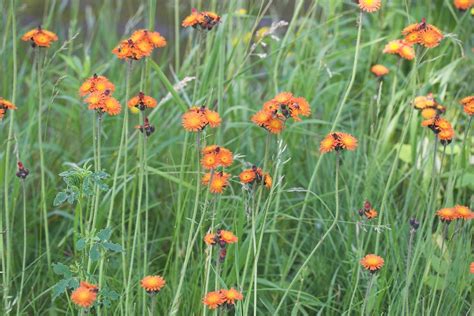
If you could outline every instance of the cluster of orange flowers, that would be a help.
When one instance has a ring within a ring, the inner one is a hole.
[[[457,205],[456,206],[448,208],[443,208],[437,211],[436,213],[440,220],[444,222],[449,223],[454,220],[456,219],[460,219],[469,220],[474,218],[474,212],[471,211],[467,206]]]
[[[389,69],[386,67],[380,64],[376,64],[371,67],[371,72],[377,77],[381,78],[389,73]]]
[[[150,276],[145,276],[140,282],[141,287],[149,294],[152,295],[157,294],[166,284],[166,282],[163,277],[162,277],[158,275],[148,275]]]
[[[182,124],[185,130],[191,132],[198,132],[203,130],[208,125],[213,128],[220,126],[221,122],[221,118],[218,112],[209,109],[205,106],[199,106],[201,107],[194,106],[184,113],[182,117]]]
[[[254,165],[252,168],[248,169],[245,170],[240,173],[239,177],[242,184],[251,184],[255,183],[259,184],[263,184],[266,188],[270,189],[272,185],[273,181],[269,173],[265,172],[263,172],[261,168],[259,168]]]
[[[0,120],[2,120],[8,110],[16,110],[17,108],[13,103],[0,97]]]
[[[358,212],[360,216],[364,216],[368,219],[372,219],[377,217],[378,213],[372,206],[370,202],[366,201],[365,202],[363,208],[361,208]]]
[[[206,169],[215,169],[219,167],[229,167],[233,162],[233,154],[229,149],[215,145],[206,146],[202,151],[203,156],[201,160],[201,165]]]
[[[393,40],[388,43],[385,47],[383,51],[383,53],[390,54],[397,54],[402,58],[406,59],[407,60],[413,60],[415,57],[415,52],[414,48],[410,44],[403,40]]]
[[[407,43],[412,44],[418,44],[428,48],[432,48],[438,46],[441,41],[444,37],[441,31],[436,27],[430,24],[426,23],[426,19],[424,17],[421,23],[415,23],[408,26],[402,30],[402,35],[404,35],[404,39]]]
[[[235,305],[236,301],[241,301],[243,298],[243,294],[237,290],[233,288],[227,290],[223,289],[207,293],[203,299],[203,303],[211,310],[216,309],[223,306],[228,308],[232,308]]]
[[[464,112],[468,115],[473,117],[474,113],[474,96],[468,96],[460,100],[460,103],[463,107]]]
[[[349,134],[341,132],[331,132],[321,141],[320,146],[320,153],[327,153],[335,150],[338,152],[342,150],[348,150],[352,151],[356,149],[358,144],[357,139],[353,136]]]
[[[21,38],[23,41],[30,42],[33,47],[50,47],[51,43],[58,40],[58,38],[56,34],[47,30],[41,28],[43,27],[39,26],[38,27],[29,31],[24,34]]]
[[[216,245],[217,244],[220,246],[219,259],[220,262],[224,262],[226,257],[227,251],[226,245],[236,243],[238,242],[238,237],[234,235],[231,231],[223,230],[218,229],[216,233],[207,233],[205,237],[204,236],[204,241],[207,245],[212,246]]]
[[[450,144],[455,135],[454,129],[449,121],[437,115],[432,118],[423,121],[422,126],[430,128],[440,141],[444,145]]]
[[[426,96],[419,96],[414,99],[413,104],[415,108],[416,109],[422,112],[421,113],[421,114],[424,119],[429,119],[433,118],[437,115],[439,115],[443,114],[446,110],[446,108],[437,102],[434,97],[432,93],[430,93]]]
[[[378,271],[383,267],[384,263],[384,259],[381,257],[374,254],[369,254],[360,260],[360,263],[364,268],[372,273],[374,273]]]
[[[198,28],[198,27],[202,30],[210,30],[217,25],[220,21],[220,16],[213,12],[207,11],[199,12],[197,9],[193,8],[191,14],[185,18],[182,22],[182,27],[189,27]]]
[[[264,128],[271,133],[278,134],[283,130],[286,120],[291,117],[296,121],[301,121],[300,115],[306,117],[311,114],[310,106],[306,99],[302,97],[294,97],[292,93],[288,92],[281,92],[272,99],[264,103],[262,110],[261,110],[252,116],[251,120],[257,125]]]
[[[455,7],[459,10],[460,10],[464,11],[469,9],[470,7],[474,6],[474,0],[454,0],[453,3]]]
[[[154,108],[157,106],[157,101],[153,97],[145,95],[142,91],[136,96],[132,97],[127,104],[130,109],[136,109],[143,112],[147,109]],[[145,116],[143,120],[143,125],[138,125],[134,127],[140,131],[140,132],[145,133],[146,136],[150,136],[155,130],[154,126],[150,124],[148,117]]]
[[[165,47],[167,43],[165,38],[158,32],[142,29],[134,32],[131,37],[127,39],[120,42],[118,46],[111,51],[120,59],[138,60],[151,55],[151,54],[155,48],[160,48]]]
[[[99,290],[97,286],[81,280],[79,287],[72,292],[70,297],[72,302],[78,306],[84,308],[90,308],[94,304],[97,299],[97,294]]]
[[[83,83],[79,89],[79,94],[84,97],[85,96],[84,100],[88,105],[88,109],[97,111],[100,114],[106,113],[110,115],[118,115],[121,111],[121,106],[117,99],[112,96],[112,92],[115,91],[115,86],[104,76],[99,76],[95,74],[89,78]]]
[[[359,0],[359,2],[358,4],[361,10],[371,13],[376,11],[380,9],[381,7],[381,0]]]

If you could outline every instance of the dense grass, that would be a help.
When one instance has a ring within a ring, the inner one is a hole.
[[[473,53],[472,18],[469,12],[457,12],[449,0],[385,1],[378,13],[364,15],[352,1],[153,1],[99,1],[87,6],[81,1],[47,1],[31,22],[21,1],[1,0],[0,95],[18,105],[0,123],[2,147],[0,154],[1,195],[2,313],[31,315],[79,313],[65,292],[53,300],[54,285],[63,277],[53,272],[53,262],[69,265],[75,277],[99,283],[101,288],[116,291],[120,298],[97,310],[102,315],[142,315],[154,309],[156,314],[192,315],[205,313],[201,300],[207,290],[235,287],[242,291],[245,299],[234,309],[237,315],[332,315],[364,313],[374,315],[464,315],[472,313],[472,275],[468,274],[472,255],[472,223],[463,221],[445,227],[434,215],[439,208],[461,204],[473,207],[474,174],[469,119],[457,102],[462,97],[472,94]],[[237,159],[229,170],[235,177],[223,195],[211,195],[200,183],[196,135],[184,132],[181,125],[182,109],[195,104],[214,106],[224,119],[221,128],[205,131],[201,142],[229,147]],[[95,73],[106,75],[117,87],[115,95],[126,109],[126,98],[142,91],[162,101],[149,117],[158,130],[146,142],[133,127],[141,122],[139,115],[130,113],[104,118],[101,130],[101,154],[98,160],[95,137],[97,128],[95,114],[87,110],[77,92],[83,80]],[[250,116],[280,91],[290,91],[309,100],[313,114],[299,123],[289,122],[281,136],[270,135],[250,122]],[[424,17],[447,35],[438,48],[417,50],[416,60],[399,62],[398,57],[381,54],[386,41],[399,38],[401,28]],[[109,189],[81,199],[79,203],[52,206],[56,194],[67,187],[58,174],[74,166],[107,171]],[[420,126],[422,118],[410,105],[414,97],[433,92],[447,108],[446,115],[458,134],[444,152],[429,130]],[[169,44],[145,60],[132,63],[131,68],[110,53],[117,43],[139,27],[153,28],[165,35]],[[331,130],[347,131],[360,139],[357,151],[344,153],[337,168],[335,154],[319,154],[319,141]],[[223,18],[219,27],[207,33],[182,29],[179,24],[192,7],[219,12]],[[224,264],[216,266],[217,253],[201,241],[211,226],[232,230],[240,240],[230,247]],[[236,176],[252,163],[266,168],[275,180],[271,191],[244,191]],[[99,261],[89,259],[90,244],[78,251],[77,240],[93,236],[106,227],[112,228],[111,242],[122,245],[124,253],[102,252]],[[38,23],[59,34],[59,41],[39,54],[18,38]],[[383,256],[386,263],[367,292],[371,277],[358,262],[368,252]],[[149,298],[138,283],[145,274],[162,274],[168,285],[157,295]],[[268,37],[255,47],[255,30],[285,18],[290,24],[277,30],[279,40]],[[379,216],[361,226],[358,211],[367,198],[379,212]],[[380,83],[368,70],[373,63],[384,63],[392,72]],[[23,182],[15,177],[17,159],[22,161],[32,174]],[[176,93],[171,86],[187,77],[197,77]],[[409,219],[415,216],[422,224],[416,233],[410,234]],[[156,14],[166,12],[165,24]],[[412,248],[407,268],[410,237]],[[95,224],[88,221],[96,211]],[[248,13],[236,13],[243,7]]]

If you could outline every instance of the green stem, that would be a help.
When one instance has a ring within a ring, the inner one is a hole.
[[[22,265],[22,269],[20,283],[20,289],[18,294],[17,309],[17,315],[21,315],[20,310],[23,291],[24,287],[25,271],[26,267],[27,247],[27,235],[26,202],[26,185],[23,179],[21,181],[23,197],[23,246]]]
[[[375,274],[373,274],[370,279],[369,284],[367,288],[364,300],[363,307],[362,305],[361,315],[364,316],[365,314],[365,310],[371,293],[371,289],[372,289],[375,278]]]

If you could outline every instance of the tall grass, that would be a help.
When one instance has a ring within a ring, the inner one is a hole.
[[[19,107],[0,121],[1,145],[0,155],[1,201],[0,231],[2,314],[30,315],[79,313],[69,299],[70,289],[53,298],[63,270],[53,263],[64,263],[74,276],[96,283],[111,293],[110,305],[97,308],[100,315],[178,315],[217,314],[205,310],[202,300],[204,292],[233,287],[243,292],[244,299],[235,306],[235,315],[347,315],[358,314],[423,315],[472,314],[472,278],[468,271],[472,256],[472,223],[448,224],[445,232],[434,212],[457,203],[473,207],[474,177],[471,122],[457,100],[472,93],[473,50],[471,13],[456,11],[449,0],[383,1],[382,10],[373,14],[362,13],[352,1],[216,1],[40,1],[0,0],[0,71],[0,96],[12,101]],[[300,122],[288,122],[281,136],[270,135],[250,122],[250,116],[280,91],[290,91],[309,100],[313,114]],[[387,41],[400,38],[401,28],[424,17],[447,35],[438,47],[418,51],[415,61],[400,61],[394,56],[381,54]],[[200,147],[214,143],[232,150],[236,159],[229,171],[234,177],[223,195],[212,195],[201,182]],[[55,195],[66,186],[59,174],[74,166],[109,173],[108,188],[74,204],[53,205]],[[96,121],[95,113],[87,110],[77,92],[81,83],[95,73],[105,75],[117,86],[114,95],[122,104],[123,114]],[[420,126],[422,119],[412,106],[413,97],[433,92],[447,108],[446,116],[453,124],[457,136],[448,147],[437,146],[430,131]],[[129,63],[117,59],[110,51],[137,28],[153,28],[167,37],[168,45],[145,60]],[[198,104],[217,109],[224,120],[221,127],[200,133],[197,139],[181,127],[181,115],[187,107]],[[143,117],[128,111],[126,101],[141,90],[159,100],[159,106],[146,114],[157,131],[148,138],[132,127],[143,122]],[[359,139],[358,150],[337,155],[321,155],[317,146],[326,133],[335,130],[351,133]],[[223,22],[210,32],[184,29],[179,25],[192,7],[219,12]],[[270,172],[275,182],[271,190],[244,191],[237,174],[253,163]],[[217,254],[201,241],[207,232],[219,228],[231,230],[239,237],[238,243],[229,245],[225,262],[216,265]],[[58,34],[60,41],[39,53],[18,37],[39,24]],[[140,279],[148,274],[161,274],[168,283],[156,296],[147,295],[140,286]],[[383,256],[385,264],[374,280],[358,262],[367,252]],[[100,250],[97,261],[91,251],[96,236],[110,232],[103,241],[121,245],[122,253]],[[357,210],[368,199],[379,212],[379,217],[361,226]],[[281,19],[290,23],[259,41],[255,31]],[[391,69],[381,83],[368,71],[377,62]],[[16,178],[16,159],[20,159],[31,172],[24,182]],[[172,88],[185,77],[197,77],[180,90]],[[410,217],[421,222],[416,234],[410,231]],[[79,240],[90,240],[85,248],[78,247]]]

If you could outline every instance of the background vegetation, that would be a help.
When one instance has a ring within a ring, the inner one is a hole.
[[[211,268],[208,291],[232,286],[243,291],[244,301],[236,306],[236,314],[327,315],[360,314],[370,277],[358,263],[367,252],[383,256],[386,263],[376,278],[367,301],[366,314],[457,315],[472,313],[472,223],[451,224],[443,242],[443,226],[434,216],[437,209],[458,204],[473,206],[474,170],[472,166],[472,133],[467,133],[468,119],[457,102],[460,98],[472,94],[473,53],[472,14],[456,11],[450,0],[384,1],[380,12],[364,15],[352,1],[215,1],[111,1],[26,1],[0,0],[0,95],[18,105],[0,124],[1,142],[0,159],[2,223],[2,306],[5,313],[34,315],[78,313],[65,292],[53,299],[59,281],[86,269],[107,292],[111,305],[97,310],[104,315],[139,315],[154,307],[157,314],[202,315],[207,266]],[[67,188],[60,174],[76,166],[94,171],[94,113],[87,110],[77,92],[81,82],[95,73],[106,75],[117,87],[115,94],[125,109],[127,64],[110,53],[114,46],[137,28],[155,28],[167,38],[169,44],[146,60],[132,63],[130,96],[142,91],[162,101],[149,118],[158,130],[147,141],[147,177],[140,179],[139,135],[133,127],[140,122],[138,115],[128,113],[128,159],[119,163],[117,193],[110,192],[123,129],[124,114],[103,119],[101,169],[111,175],[100,197],[96,227],[80,235],[77,224],[78,208],[90,213],[93,197],[82,196],[79,203],[53,205],[57,193]],[[274,176],[275,186],[257,201],[239,185],[237,176],[223,195],[206,197],[204,188],[196,201],[197,163],[196,137],[181,129],[182,105],[206,104],[215,107],[223,118],[223,125],[204,134],[206,144],[219,144],[233,150],[237,160],[229,171],[236,177],[249,162],[263,166],[266,149],[269,157],[265,167]],[[280,91],[289,91],[310,101],[313,116],[297,123],[291,122],[280,136],[270,135],[250,122],[250,116]],[[447,35],[438,48],[418,50],[414,61],[399,61],[397,56],[381,54],[386,41],[400,38],[401,28],[424,17]],[[433,155],[435,139],[431,131],[420,126],[421,118],[411,105],[413,97],[433,92],[447,108],[447,115],[458,135],[444,153],[441,145]],[[333,128],[350,133],[359,138],[359,149],[343,155],[337,192],[334,154],[319,155],[319,141]],[[60,40],[45,52],[44,72],[39,82],[36,75],[34,49],[19,40],[21,34],[38,25],[57,33]],[[215,257],[201,240],[212,224],[234,231],[240,242],[230,246],[225,263],[216,271]],[[223,22],[209,33],[182,29],[180,23],[193,7],[220,13]],[[162,274],[168,285],[157,295],[149,298],[138,285],[144,274]],[[367,198],[379,212],[379,217],[361,226],[358,211]],[[255,31],[283,19],[290,23],[261,40]],[[368,71],[373,63],[382,63],[391,70],[382,84]],[[407,268],[411,216],[422,222],[412,241],[411,264]],[[15,177],[17,158],[31,171],[24,183]],[[187,77],[193,77],[184,89],[167,98],[172,86]],[[37,123],[41,122],[44,162],[40,160]],[[45,171],[45,200],[41,197],[41,164]],[[340,211],[335,228],[330,230],[336,209],[336,192]],[[195,240],[187,247],[193,224],[199,230]],[[98,247],[99,254],[90,249],[105,241],[117,246]],[[41,87],[43,96],[40,121],[38,92]],[[190,258],[184,275],[183,268],[187,250]],[[102,239],[92,238],[108,226],[112,231],[102,231]],[[253,217],[248,205],[257,204]],[[197,204],[197,217],[191,221]],[[45,222],[50,234],[45,237]]]

